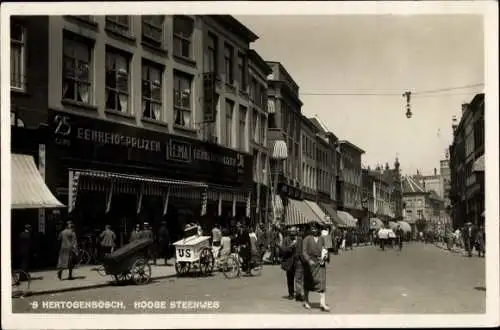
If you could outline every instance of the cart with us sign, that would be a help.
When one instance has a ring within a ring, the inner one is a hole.
[[[184,231],[184,238],[174,243],[175,249],[175,269],[178,276],[185,275],[191,271],[196,272],[201,275],[207,275],[212,273],[214,269],[214,258],[210,244],[210,236],[199,236],[197,232],[197,226],[189,226]]]

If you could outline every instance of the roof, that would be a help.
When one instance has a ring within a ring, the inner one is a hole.
[[[207,15],[227,29],[246,39],[246,41],[250,43],[254,42],[260,38],[243,24],[231,15]]]
[[[311,120],[304,115],[301,115],[301,123],[308,126],[314,133],[317,133],[318,131],[318,129]]]
[[[249,49],[248,54],[249,56],[249,60],[255,64],[258,68],[262,70],[262,73],[266,76],[272,73],[272,69],[260,55],[253,49]]]
[[[358,151],[363,154],[365,153],[365,151],[359,147],[350,142],[351,141],[345,140],[340,140],[339,143],[340,145],[344,145],[342,144],[349,146],[349,147]]]
[[[416,180],[409,176],[404,176],[402,179],[403,193],[426,193],[425,189]]]
[[[323,133],[327,133],[328,131],[328,129],[321,124],[318,119],[314,117],[310,117],[309,120],[318,130],[319,131]]]

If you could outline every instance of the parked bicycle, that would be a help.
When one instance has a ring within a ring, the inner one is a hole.
[[[98,240],[93,235],[87,234],[81,244],[81,246],[78,250],[76,258],[77,258],[76,266],[88,265],[93,264],[98,264],[99,259]]]
[[[236,246],[233,251],[228,256],[219,257],[215,259],[215,269],[222,271],[225,277],[229,279],[240,277],[243,270],[243,259],[240,252],[240,247]],[[262,273],[263,264],[262,259],[258,257],[258,260],[250,260],[250,269],[248,273],[253,276],[258,276]]]

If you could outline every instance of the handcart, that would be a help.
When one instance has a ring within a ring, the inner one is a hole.
[[[150,239],[139,239],[124,246],[105,256],[103,262],[105,273],[114,277],[117,283],[131,282],[132,281],[137,285],[149,283],[151,279],[151,267],[148,262],[148,249],[153,245],[154,241]]]
[[[199,236],[197,233],[197,226],[188,226],[184,231],[184,238],[174,243],[176,260],[175,263],[175,269],[178,276],[186,275],[188,273],[192,270],[198,271],[200,275],[207,275],[212,273],[214,268],[214,258],[210,244],[210,236]]]

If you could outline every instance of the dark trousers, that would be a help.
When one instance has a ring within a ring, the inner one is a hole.
[[[399,250],[402,250],[403,244],[403,239],[404,238],[400,237],[399,236],[398,241]]]
[[[470,239],[466,239],[464,240],[465,242],[465,249],[468,254],[469,257],[473,256],[472,255],[472,251],[473,245],[471,240]]]
[[[77,258],[76,254],[75,253],[71,253],[69,257],[68,264],[68,278],[71,279],[73,278],[73,269],[75,265]],[[57,275],[60,279],[62,278],[63,270],[64,269],[59,269],[57,273]]]
[[[304,294],[304,271],[303,266],[301,262],[296,262],[295,267],[295,272],[294,276],[295,282],[295,294],[297,298],[302,299]]]
[[[294,287],[295,283],[295,269],[293,268],[290,270],[286,271],[286,275],[288,292],[289,296],[293,297],[295,295],[295,291]]]
[[[385,250],[385,247],[386,239],[379,239],[380,243],[380,248],[383,250]]]

